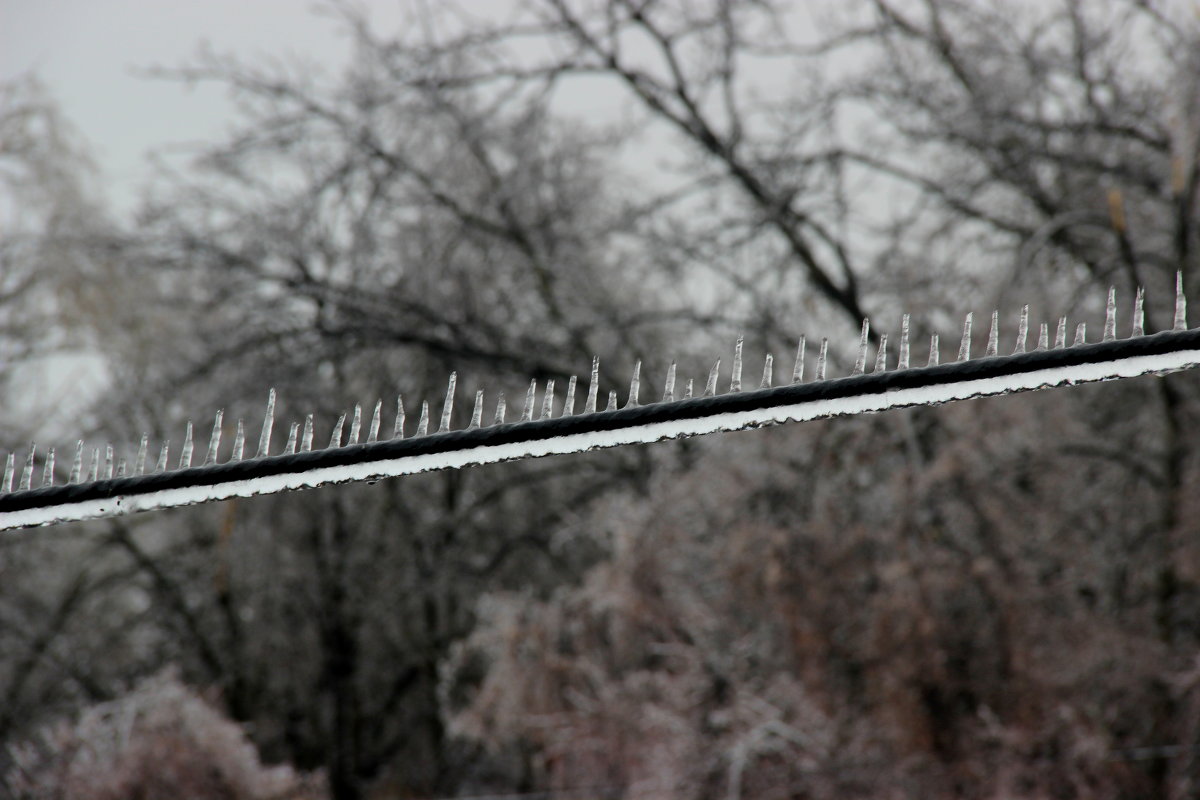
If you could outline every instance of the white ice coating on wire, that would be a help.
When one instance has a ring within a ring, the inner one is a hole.
[[[320,467],[306,472],[271,475],[226,482],[218,485],[185,487],[0,513],[0,530],[122,514],[357,481],[370,481],[410,474],[550,455],[571,453],[791,422],[875,412],[1083,383],[1156,374],[1200,366],[1200,348],[1150,355],[1133,356],[1106,362],[1053,367],[1021,373],[904,388],[845,397],[802,401],[789,405],[733,411],[709,416],[647,423],[614,430],[573,433],[535,441],[520,441],[339,466]]]

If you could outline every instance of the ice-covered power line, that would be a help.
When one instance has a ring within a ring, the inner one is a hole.
[[[872,370],[867,372],[868,325],[864,320],[856,361],[849,377],[826,378],[827,341],[822,340],[813,382],[805,382],[806,341],[800,338],[790,384],[772,388],[772,355],[766,355],[760,388],[742,391],[743,340],[736,341],[729,392],[717,394],[721,360],[715,362],[702,397],[693,397],[690,388],[681,400],[674,399],[676,364],[670,363],[663,400],[642,404],[639,399],[641,361],[634,369],[625,404],[610,390],[607,410],[597,410],[599,363],[594,359],[583,412],[574,414],[575,377],[571,377],[563,410],[556,417],[553,380],[544,388],[540,413],[535,414],[538,384],[531,381],[519,422],[505,423],[505,396],[497,395],[494,423],[483,426],[486,392],[477,389],[469,427],[453,431],[451,424],[458,377],[451,373],[437,430],[430,434],[430,406],[424,400],[415,433],[407,437],[403,402],[399,397],[391,439],[378,439],[382,401],[376,402],[365,442],[359,443],[363,413],[360,404],[336,420],[328,448],[313,450],[314,415],[291,424],[287,443],[277,455],[271,455],[276,393],[271,391],[254,458],[242,459],[247,434],[240,420],[231,456],[222,464],[219,456],[224,412],[217,410],[204,465],[192,467],[193,427],[188,421],[178,468],[170,469],[170,442],[163,442],[153,473],[145,473],[149,438],[143,435],[131,468],[122,458],[115,471],[113,446],[94,448],[86,480],[81,480],[84,445],[78,442],[68,484],[54,486],[53,448],[43,456],[41,486],[33,487],[40,451],[32,444],[22,458],[9,453],[0,494],[0,529],[36,526],[356,481],[369,481],[423,472],[651,442],[821,418],[850,415],[1180,370],[1200,366],[1200,329],[1188,330],[1182,284],[1177,281],[1173,330],[1145,335],[1142,292],[1136,294],[1130,337],[1118,340],[1116,295],[1110,291],[1102,342],[1088,344],[1085,325],[1079,323],[1073,345],[1066,345],[1067,318],[1059,319],[1055,347],[1048,346],[1048,326],[1043,323],[1036,348],[1027,352],[1028,307],[1022,309],[1012,354],[1001,355],[999,315],[992,314],[984,357],[971,357],[972,314],[964,322],[957,360],[941,364],[938,336],[932,335],[926,367],[911,367],[908,317],[902,319],[897,369],[889,369],[886,337],[880,336]],[[342,441],[347,416],[353,416],[347,442]]]

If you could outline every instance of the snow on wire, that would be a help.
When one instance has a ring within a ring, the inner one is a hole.
[[[1188,369],[1200,365],[1200,329],[1188,330],[1181,276],[1177,275],[1173,330],[1146,335],[1143,291],[1136,293],[1130,338],[1116,339],[1116,290],[1109,289],[1102,341],[1088,344],[1085,323],[1077,325],[1072,346],[1067,346],[1067,318],[1059,318],[1053,348],[1049,343],[1049,325],[1041,324],[1036,345],[1029,347],[1028,305],[1022,309],[1013,354],[999,355],[999,316],[993,312],[983,358],[972,358],[973,314],[965,317],[956,361],[941,364],[937,333],[932,336],[925,366],[912,367],[908,315],[902,318],[896,369],[889,370],[888,336],[880,335],[872,370],[867,372],[870,323],[864,319],[856,359],[849,377],[827,379],[828,340],[822,339],[812,382],[805,382],[807,341],[800,337],[790,384],[773,387],[773,357],[767,354],[759,389],[742,391],[743,339],[737,339],[728,392],[718,393],[721,360],[710,370],[702,395],[695,396],[691,379],[679,393],[674,362],[668,367],[662,401],[643,404],[640,398],[641,361],[635,365],[625,405],[610,391],[606,410],[598,407],[599,363],[594,358],[582,412],[576,413],[577,377],[569,379],[561,414],[555,417],[555,381],[548,381],[535,419],[537,381],[530,382],[519,421],[507,423],[505,397],[499,394],[492,423],[484,426],[484,391],[477,391],[468,428],[450,429],[458,375],[451,374],[436,432],[430,433],[430,405],[423,401],[415,433],[407,438],[403,398],[398,396],[391,438],[380,439],[382,400],[376,402],[364,437],[361,405],[336,420],[328,447],[313,450],[314,414],[292,423],[282,453],[271,455],[276,393],[271,389],[254,458],[244,459],[245,427],[239,419],[230,458],[219,463],[224,412],[217,411],[203,464],[193,467],[193,425],[188,421],[180,457],[172,469],[169,443],[163,443],[152,471],[146,472],[149,437],[143,433],[132,461],[116,460],[113,445],[93,449],[84,479],[84,442],[78,441],[66,485],[55,485],[55,449],[50,447],[42,461],[40,488],[32,488],[38,465],[36,445],[27,450],[18,478],[16,454],[8,454],[0,490],[0,530],[106,517],[226,499],[550,455],[572,453],[806,420],[857,414]]]

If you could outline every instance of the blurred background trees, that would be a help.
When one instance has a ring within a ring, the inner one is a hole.
[[[257,419],[268,387],[278,387],[283,416],[323,420],[403,391],[410,423],[456,369],[461,389],[504,390],[516,406],[530,377],[564,382],[598,355],[612,388],[644,357],[651,389],[671,359],[697,379],[738,332],[754,352],[790,353],[800,332],[849,343],[862,315],[886,331],[908,310],[923,333],[951,331],[961,313],[1032,304],[1033,320],[1102,320],[1104,289],[1147,287],[1151,328],[1165,327],[1174,272],[1197,284],[1198,23],[1185,9],[1134,0],[991,4],[945,0],[835,4],[531,0],[493,18],[414,4],[410,26],[379,32],[351,5],[334,6],[355,47],[345,74],[204,53],[161,77],[226,85],[242,109],[237,128],[149,189],[136,221],[113,221],[89,191],[87,157],[33,83],[6,88],[2,127],[8,214],[4,251],[5,442],[15,448],[36,432],[36,404],[20,397],[38,357],[50,351],[99,353],[106,390],[76,418],[91,438],[179,437],[184,422],[225,407],[227,424]],[[31,797],[68,779],[87,715],[56,739],[45,725],[94,703],[141,708],[136,684],[170,666],[243,729],[263,759],[319,777],[284,783],[339,798],[592,790],[612,797],[1192,796],[1200,779],[1196,462],[1196,376],[1128,383],[341,488],[6,537],[0,544],[1,738],[21,744],[2,762],[9,791]],[[236,738],[223,732],[217,763],[244,763]],[[228,791],[258,797],[255,777]]]

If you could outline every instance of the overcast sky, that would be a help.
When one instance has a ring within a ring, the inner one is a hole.
[[[212,139],[230,123],[230,108],[221,89],[213,87],[187,88],[179,84],[138,76],[138,68],[178,65],[192,56],[203,41],[219,52],[230,51],[244,57],[301,55],[334,65],[344,63],[350,49],[333,20],[314,12],[318,5],[310,0],[205,0],[193,3],[170,0],[0,0],[0,81],[32,71],[39,75],[71,120],[90,142],[104,173],[109,199],[125,209],[134,203],[138,186],[146,176],[145,152],[172,143]],[[399,0],[368,3],[381,26],[397,24]],[[494,5],[494,0],[472,0],[472,7]]]

